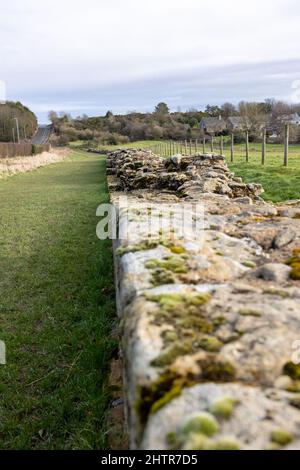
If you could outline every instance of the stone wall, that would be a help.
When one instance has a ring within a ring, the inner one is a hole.
[[[127,196],[131,212],[128,219],[126,211],[119,207],[119,227],[128,222],[129,234],[127,239],[115,241],[114,248],[118,311],[120,322],[128,428],[131,449],[300,449],[300,367],[295,364],[293,355],[300,339],[300,200],[278,205],[264,202],[259,195],[264,191],[259,185],[245,184],[231,173],[221,155],[175,156],[166,160],[145,150],[121,150],[109,154],[107,163],[109,187],[112,201],[118,204],[119,196]],[[192,236],[164,231],[164,219],[156,237],[148,238],[147,216],[153,208],[159,209],[163,205],[166,220],[169,207],[176,220],[177,212],[186,203],[191,210],[200,203],[204,208],[203,230],[195,240]]]

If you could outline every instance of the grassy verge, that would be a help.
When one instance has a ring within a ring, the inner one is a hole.
[[[112,254],[110,243],[97,240],[95,232],[97,220],[95,214],[97,205],[108,200],[105,176],[105,162],[104,157],[77,152],[65,161],[30,173],[15,176],[0,183],[0,339],[5,341],[7,349],[7,365],[0,367],[0,449],[100,449],[106,446],[105,420],[110,398],[110,392],[107,382],[110,359],[116,347],[116,341],[112,335],[115,319]]]

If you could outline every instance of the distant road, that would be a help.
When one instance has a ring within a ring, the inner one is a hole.
[[[39,126],[37,131],[35,135],[33,136],[32,140],[32,144],[39,145],[43,145],[48,143],[52,130],[52,126],[50,125],[42,125],[44,126]]]

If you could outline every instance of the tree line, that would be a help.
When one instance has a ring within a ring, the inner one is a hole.
[[[0,104],[0,142],[12,142],[17,141],[18,134],[19,132],[20,141],[30,140],[37,128],[37,118],[33,112],[19,102],[8,102]]]
[[[69,114],[62,112],[58,114],[52,110],[49,114],[49,118],[55,128],[54,144],[65,145],[69,142],[78,140],[89,141],[90,145],[118,144],[127,143],[138,140],[180,140],[201,138],[200,122],[203,117],[221,117],[226,120],[229,116],[237,116],[246,117],[251,124],[251,130],[250,140],[258,140],[262,123],[268,124],[269,135],[277,129],[277,137],[278,141],[282,140],[280,121],[279,117],[293,113],[300,113],[300,104],[294,105],[285,102],[267,98],[264,102],[249,102],[243,101],[236,105],[227,102],[220,106],[212,105],[207,105],[204,110],[191,109],[183,112],[179,110],[171,113],[167,104],[162,102],[157,105],[152,113],[144,113],[132,112],[122,115],[115,115],[109,110],[105,116],[89,117],[85,115],[72,118]],[[293,139],[300,142],[300,136],[297,128]],[[230,131],[224,130],[221,134],[226,135]],[[291,141],[293,138],[293,130],[291,130]],[[244,138],[241,132],[240,140]],[[238,134],[235,139],[239,139]]]

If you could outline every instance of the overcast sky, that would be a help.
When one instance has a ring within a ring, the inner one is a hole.
[[[246,3],[240,0],[22,0],[10,0],[1,4],[0,23],[0,80],[5,81],[8,99],[19,100],[30,106],[44,122],[50,109],[71,112],[74,116],[84,113],[91,115],[103,114],[109,109],[116,113],[132,110],[151,111],[157,102],[166,101],[172,109],[201,108],[208,104],[220,104],[225,101],[256,100],[272,97],[294,100],[300,97],[297,81],[300,77],[300,2],[296,0],[252,0]]]

